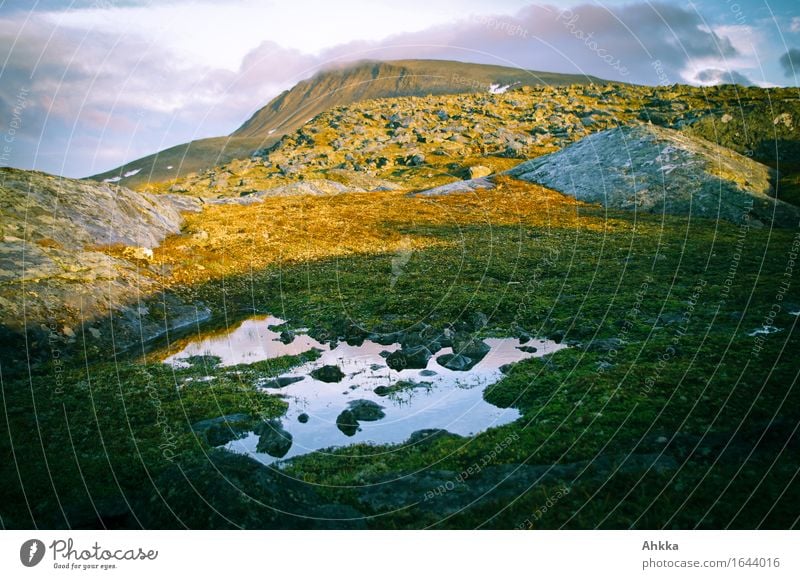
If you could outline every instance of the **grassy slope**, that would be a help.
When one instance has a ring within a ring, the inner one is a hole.
[[[800,294],[795,283],[785,292],[774,324],[783,330],[768,337],[759,354],[747,332],[762,325],[776,298],[795,236],[793,231],[742,230],[726,223],[615,213],[552,198],[539,212],[510,202],[489,219],[478,219],[493,202],[488,192],[483,204],[471,196],[436,200],[428,212],[409,213],[407,198],[386,196],[382,226],[367,228],[387,243],[384,250],[360,251],[348,234],[348,197],[268,201],[277,205],[300,203],[307,227],[295,230],[296,242],[271,255],[269,239],[250,247],[235,244],[236,235],[255,240],[247,228],[271,230],[267,215],[245,221],[234,207],[204,225],[228,231],[230,242],[204,248],[202,263],[227,265],[183,284],[177,267],[172,291],[207,304],[230,324],[256,312],[273,312],[296,324],[343,334],[355,326],[392,332],[423,321],[439,328],[482,311],[491,319],[485,331],[505,335],[521,327],[535,334],[588,343],[594,338],[625,338],[614,354],[574,347],[544,360],[527,361],[485,394],[494,404],[518,406],[525,416],[519,421],[465,440],[444,439],[412,447],[396,447],[378,457],[373,447],[352,447],[328,456],[300,458],[281,475],[209,453],[208,444],[189,433],[190,422],[234,412],[280,413],[281,403],[252,390],[252,373],[236,379],[219,374],[213,386],[174,389],[185,377],[215,373],[206,367],[174,373],[156,363],[144,366],[132,358],[107,361],[104,348],[90,347],[65,358],[67,367],[38,366],[30,380],[24,368],[3,368],[3,429],[12,433],[13,446],[3,439],[0,509],[4,526],[99,524],[88,497],[97,504],[107,526],[305,526],[308,520],[276,515],[271,506],[302,513],[306,503],[350,505],[370,516],[370,527],[518,527],[788,527],[796,524],[798,448],[792,433],[798,423],[797,366],[790,358],[799,346],[795,327]],[[542,485],[514,489],[513,496],[490,494],[473,507],[446,518],[434,503],[387,514],[359,503],[360,485],[398,476],[412,486],[420,477],[413,473],[427,467],[457,472],[474,464],[568,464],[606,458],[664,453],[678,465],[670,469],[608,470],[593,478],[549,480]],[[393,246],[387,242],[400,236],[421,240],[391,291]],[[330,252],[308,257],[303,251],[315,237],[315,226],[326,232]],[[189,235],[169,243],[161,258],[168,261],[172,251],[196,255]],[[174,434],[175,462],[164,459],[165,422]],[[571,491],[543,514],[540,508],[566,484]],[[254,370],[270,376],[297,360],[287,360]],[[32,518],[17,482],[19,473],[31,502]],[[726,278],[733,279],[729,295],[724,290]],[[315,484],[296,486],[291,477]],[[518,194],[510,183],[503,195]],[[771,421],[779,430],[763,433]]]
[[[267,136],[263,137],[216,137],[201,139],[178,145],[130,162],[114,169],[88,177],[94,180],[99,181],[120,176],[127,172],[138,169],[138,173],[122,180],[120,183],[130,188],[136,188],[151,182],[157,182],[184,177],[217,165],[224,164],[234,159],[248,158],[255,150],[272,145],[278,139],[274,137]]]

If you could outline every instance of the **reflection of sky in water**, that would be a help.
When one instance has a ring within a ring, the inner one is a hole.
[[[277,340],[279,334],[267,328],[282,323],[278,318],[250,319],[228,334],[193,342],[180,352],[167,358],[165,362],[180,365],[182,358],[197,355],[213,355],[221,358],[223,365],[247,363],[306,351],[313,347],[323,350],[320,359],[303,365],[283,376],[304,377],[301,381],[269,391],[286,397],[290,407],[281,421],[284,429],[292,435],[292,446],[283,459],[325,448],[356,443],[402,443],[413,433],[423,429],[443,429],[459,435],[469,435],[516,420],[520,413],[515,409],[500,409],[486,402],[482,395],[485,388],[501,379],[500,366],[527,358],[546,355],[564,347],[551,341],[533,339],[524,345],[536,347],[536,353],[521,352],[519,340],[512,338],[490,338],[483,340],[492,348],[485,358],[468,371],[453,371],[438,365],[435,357],[453,352],[451,348],[442,349],[429,361],[426,370],[436,374],[429,376],[414,368],[397,371],[389,369],[379,352],[398,350],[399,344],[384,346],[366,340],[360,347],[341,343],[333,350],[305,335],[298,335],[292,344],[286,345]],[[376,421],[361,421],[359,430],[349,438],[336,425],[336,418],[353,400],[371,400],[383,406],[385,417]],[[259,436],[250,432],[246,437],[229,443],[225,448],[250,455],[264,463],[276,461],[271,455],[255,452]],[[308,373],[324,365],[338,365],[346,376],[340,383],[327,383],[313,379]],[[373,392],[376,387],[393,385],[400,379],[431,385],[380,397]],[[308,423],[299,423],[298,415],[308,414]]]

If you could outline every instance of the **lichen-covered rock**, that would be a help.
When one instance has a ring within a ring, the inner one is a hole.
[[[678,131],[650,125],[640,125],[613,129],[591,135],[554,153],[528,161],[506,172],[511,176],[546,186],[586,202],[599,203],[611,208],[729,220],[736,223],[747,221],[753,225],[770,225],[796,227],[800,221],[800,209],[773,198],[772,169],[723,147]]]
[[[141,193],[114,185],[56,177],[40,172],[0,168],[0,222],[3,226],[0,241],[0,323],[21,331],[24,319],[28,328],[40,325],[52,328],[79,328],[84,322],[100,320],[113,310],[123,309],[160,289],[152,276],[145,275],[141,267],[149,267],[154,248],[167,236],[179,232],[182,221],[181,212],[200,210],[200,201],[187,197]],[[122,322],[131,321],[130,334],[138,340],[145,339],[171,328],[171,312],[152,320],[145,315],[129,316],[124,312],[118,319]],[[126,343],[125,329],[114,338],[118,347]],[[23,281],[26,287],[24,317],[22,296],[18,288]]]

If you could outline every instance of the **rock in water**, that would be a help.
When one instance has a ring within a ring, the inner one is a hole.
[[[332,365],[326,365],[311,372],[312,377],[320,381],[331,383],[336,383],[341,381],[345,375],[338,366]]]
[[[398,350],[389,354],[386,359],[387,366],[392,369],[398,371],[409,368],[414,369],[424,369],[432,355],[429,349],[424,346],[417,346]]]
[[[483,359],[490,351],[490,346],[481,340],[472,337],[468,335],[457,335],[453,341],[453,352],[467,357],[476,363]]]
[[[266,381],[259,387],[266,388],[282,388],[292,384],[303,380],[303,377],[280,377]]]
[[[511,176],[551,188],[586,202],[599,203],[611,208],[729,220],[738,224],[748,220],[751,224],[796,227],[800,219],[800,208],[773,198],[772,169],[731,150],[681,132],[652,125],[639,125],[612,129],[596,133],[566,147],[560,151],[525,162],[507,172]]]
[[[204,435],[208,443],[212,446],[220,446],[225,444],[242,436],[251,426],[253,420],[248,414],[231,414],[197,422],[192,425],[192,430],[199,435]]]
[[[441,366],[454,371],[466,371],[476,364],[469,358],[460,354],[445,354],[437,357],[437,361]]]
[[[276,458],[281,458],[287,454],[292,445],[292,435],[283,428],[281,422],[276,420],[269,420],[260,425],[255,431],[260,437],[256,448],[257,452],[265,453]]]
[[[382,406],[372,401],[364,399],[358,399],[350,402],[348,406],[350,411],[357,421],[374,421],[379,420],[385,417]]]
[[[345,410],[336,418],[336,425],[339,430],[348,437],[352,437],[358,431],[359,425],[358,421],[353,413],[349,410]]]

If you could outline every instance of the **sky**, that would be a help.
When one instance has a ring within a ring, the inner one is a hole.
[[[433,58],[503,65],[535,70],[593,75],[606,79],[652,85],[682,83],[705,85],[733,82],[763,86],[797,86],[800,75],[800,9],[796,0],[606,1],[555,1],[544,3],[515,0],[226,0],[78,0],[0,1],[0,164],[76,177],[98,173],[175,144],[199,138],[229,134],[274,96],[327,66],[365,59]]]

